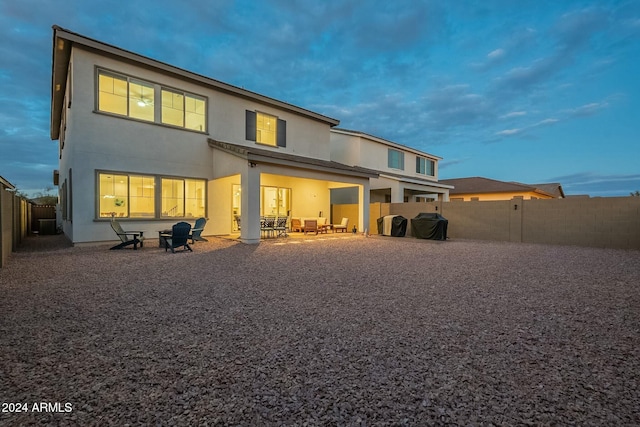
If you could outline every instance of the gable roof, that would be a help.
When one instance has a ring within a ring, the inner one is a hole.
[[[544,183],[540,184],[530,184],[540,190],[552,195],[557,198],[564,198],[566,197],[564,193],[563,189],[560,183]]]
[[[51,115],[50,130],[52,140],[59,139],[61,115],[63,107],[62,105],[66,90],[66,85],[72,46],[76,45],[127,62],[150,68],[223,92],[271,106],[326,123],[332,127],[339,125],[339,120],[263,95],[164,63],[73,32],[55,25],[53,31]]]
[[[349,135],[362,137],[370,140],[376,142],[395,148],[401,149],[425,157],[435,160],[442,160],[441,157],[418,150],[418,149],[401,144],[379,137],[365,133],[360,131],[352,130],[341,128],[332,128],[331,131],[332,133]]]
[[[505,182],[482,177],[470,177],[466,178],[446,179],[438,180],[441,183],[456,187],[450,191],[450,195],[463,194],[497,193],[514,192],[533,192],[553,197],[565,197],[560,184],[540,184],[532,185],[514,182]]]

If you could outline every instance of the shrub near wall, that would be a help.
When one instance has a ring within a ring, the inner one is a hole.
[[[411,237],[410,220],[421,212],[438,212],[448,220],[448,237],[451,238],[585,246],[630,249],[640,249],[640,197],[620,197],[616,198],[576,198],[537,200],[514,199],[506,201],[493,201],[406,203],[382,204],[378,211],[385,211],[387,204],[389,214],[403,216],[409,220],[407,237]]]

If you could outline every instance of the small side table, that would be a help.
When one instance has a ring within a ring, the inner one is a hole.
[[[162,248],[166,246],[166,240],[167,238],[171,238],[172,234],[172,230],[163,230],[158,232],[159,234],[159,247]]]

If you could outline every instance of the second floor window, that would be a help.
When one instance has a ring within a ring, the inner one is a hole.
[[[206,98],[175,89],[164,88],[157,84],[109,71],[98,69],[97,89],[97,107],[98,111],[119,115],[140,120],[184,128],[201,132],[206,132],[206,120],[207,102]],[[161,100],[161,105],[156,108],[156,100]]]
[[[276,146],[277,122],[277,117],[261,113],[256,113],[256,142]]]
[[[404,153],[398,150],[393,149],[389,148],[388,151],[388,167],[390,168],[404,170]]]
[[[252,141],[263,144],[279,147],[286,147],[286,121],[282,120],[275,116],[259,112],[246,110],[246,139]]]
[[[416,157],[416,173],[422,174],[430,176],[435,176],[435,162],[432,160],[420,157]]]
[[[205,127],[205,101],[203,98],[181,92],[166,89],[162,89],[162,123],[199,131],[204,131]]]
[[[145,81],[133,79],[126,76],[119,75],[100,70],[98,80],[98,110],[146,121],[154,121],[154,85]]]

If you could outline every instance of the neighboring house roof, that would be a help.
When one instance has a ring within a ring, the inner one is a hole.
[[[559,184],[544,184],[545,188],[541,188],[543,185],[538,184],[534,185],[525,184],[514,182],[507,182],[490,179],[482,177],[471,177],[467,178],[460,178],[439,180],[440,183],[454,186],[455,188],[449,192],[452,197],[458,194],[471,194],[494,193],[521,192],[533,192],[552,197],[561,197],[556,194],[563,194],[562,190]],[[553,190],[553,188],[546,188],[546,185],[560,187]]]
[[[333,173],[343,175],[360,177],[365,178],[378,178],[378,172],[370,169],[354,166],[350,166],[336,162],[306,157],[248,146],[240,145],[216,140],[209,138],[208,140],[209,146],[219,149],[248,161],[258,163],[262,162],[292,167],[301,168]]]
[[[372,135],[359,131],[346,129],[342,128],[332,128],[330,132],[346,134],[356,136],[364,137],[373,141],[389,146],[418,154],[422,156],[431,158],[435,160],[442,160],[442,158],[416,149],[408,146],[391,141]]]
[[[535,187],[540,190],[552,195],[557,198],[564,198],[566,197],[564,193],[563,189],[560,183],[544,183],[540,184],[531,184],[531,186]]]
[[[339,125],[339,120],[281,101],[213,79],[110,45],[81,35],[55,25],[53,29],[52,89],[51,126],[51,139],[55,140],[59,138],[62,105],[66,89],[66,84],[72,45],[76,44],[110,57],[115,57],[126,62],[137,64],[144,67],[160,70],[166,73],[207,86],[220,91],[278,108],[335,126]]]

